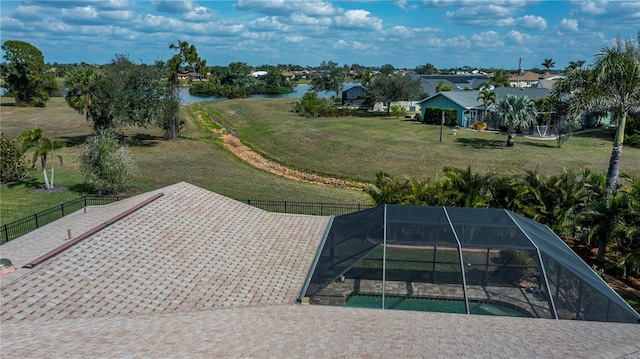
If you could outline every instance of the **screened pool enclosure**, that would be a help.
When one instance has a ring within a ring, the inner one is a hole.
[[[457,313],[518,316],[540,318],[639,323],[640,316],[562,241],[548,227],[506,210],[494,209],[386,205],[359,212],[331,218],[324,237],[299,297],[300,303],[451,312]]]

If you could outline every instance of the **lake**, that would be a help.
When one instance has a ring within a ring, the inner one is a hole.
[[[290,93],[273,95],[263,94],[256,94],[247,96],[250,98],[302,98],[305,93],[309,90],[311,86],[306,84],[301,85],[294,86],[294,91]],[[178,88],[178,95],[182,104],[193,102],[213,101],[226,99],[227,98],[212,96],[204,97],[194,96],[189,93],[189,88]],[[333,92],[319,91],[318,95],[323,98],[328,98],[336,94]],[[356,85],[360,85],[360,83],[350,82],[344,84],[343,89],[348,89]],[[4,96],[7,91],[7,88],[0,88],[0,96]]]
[[[305,93],[310,89],[310,85],[305,84],[303,85],[298,85],[294,87],[294,91],[290,93],[273,95],[263,94],[253,94],[248,96],[248,98],[302,98]],[[189,88],[178,88],[178,95],[182,104],[193,102],[214,101],[227,99],[224,97],[209,96],[207,97],[194,96],[189,93]],[[322,91],[317,94],[323,98],[328,98],[336,94],[333,92]],[[344,84],[343,89],[348,89],[356,85],[360,85],[360,83],[350,82]]]

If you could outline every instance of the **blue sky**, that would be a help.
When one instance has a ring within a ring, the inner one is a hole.
[[[82,62],[104,64],[116,54],[128,54],[131,59],[149,62],[168,59],[172,54],[168,45],[179,40],[191,42],[209,65],[225,65],[239,60],[253,66],[265,64],[292,64],[315,66],[330,60],[342,65],[356,63],[367,66],[393,65],[397,68],[412,68],[429,62],[440,69],[461,66],[516,69],[520,57],[524,69],[539,67],[546,57],[556,61],[556,69],[564,69],[570,61],[584,60],[588,65],[600,49],[611,45],[616,36],[634,39],[640,28],[640,1],[589,1],[499,0],[350,1],[244,0],[229,1],[123,0],[34,0],[1,1],[0,35],[3,42],[9,39],[27,41],[43,51],[45,62],[71,63]]]

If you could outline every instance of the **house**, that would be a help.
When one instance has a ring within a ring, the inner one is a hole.
[[[536,87],[537,83],[543,76],[543,75],[530,71],[525,71],[527,72],[513,74],[509,76],[510,87],[518,87],[523,88]]]
[[[266,71],[255,71],[250,73],[250,76],[254,78],[257,78],[268,75],[268,72]]]
[[[0,277],[1,297],[2,356],[8,358],[39,357],[135,357],[139,358],[178,357],[281,357],[460,357],[479,356],[499,358],[635,357],[640,351],[640,325],[634,324],[456,314],[297,304],[298,298],[333,217],[270,213],[187,183],[182,182],[104,206],[93,206],[80,210],[3,245],[2,256],[11,259],[17,269]],[[369,217],[362,216],[359,223],[370,223]],[[562,279],[568,281],[573,277],[564,272]],[[39,262],[29,269],[23,265]]]
[[[367,107],[364,103],[364,96],[368,90],[366,88],[360,85],[356,85],[348,89],[343,90],[341,95],[342,97],[342,106],[355,107]]]
[[[470,127],[473,122],[477,121],[483,110],[483,104],[481,100],[477,100],[478,95],[477,91],[443,91],[429,97],[418,102],[421,108],[421,117],[424,118],[426,108],[453,109],[457,111],[458,115],[457,122],[459,126],[466,127]]]
[[[420,79],[423,92],[430,95],[435,94],[437,86],[441,83],[452,88],[452,91],[461,91],[480,88],[485,84],[489,82],[489,79],[486,75],[479,73],[473,74],[465,74],[447,75],[443,74],[429,75],[424,75],[412,74],[410,75],[412,79]]]
[[[567,76],[560,75],[557,75],[553,76],[549,76],[539,80],[536,86],[538,88],[545,88],[551,90],[552,90],[558,80],[565,78]]]
[[[422,109],[421,116],[424,118],[425,113],[424,108],[455,109],[458,113],[458,126],[465,127],[469,127],[482,116],[485,110],[482,101],[477,99],[478,95],[477,91],[448,91],[438,93],[418,102]],[[550,93],[550,89],[540,88],[525,88],[503,87],[499,87],[492,90],[497,96],[497,101],[509,94],[516,95],[525,95],[531,99],[536,99],[548,96]]]

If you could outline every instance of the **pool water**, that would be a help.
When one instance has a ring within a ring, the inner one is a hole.
[[[394,297],[387,296],[385,299],[385,309],[393,309],[419,311],[453,313],[466,313],[464,300],[451,300],[420,298]],[[517,310],[493,303],[470,301],[470,314],[501,316],[522,317],[528,317],[528,315]],[[371,308],[377,309],[381,308],[382,299],[380,296],[360,295],[352,295],[347,297],[346,304],[348,307]]]

